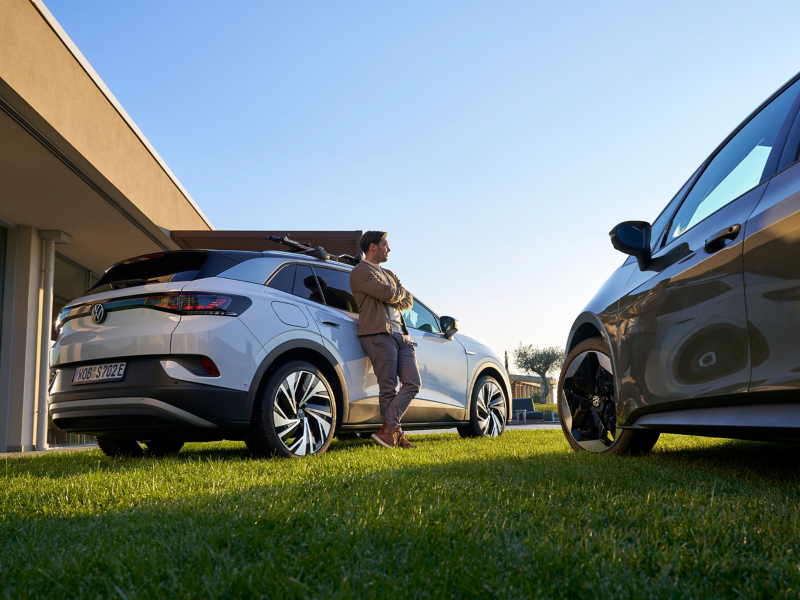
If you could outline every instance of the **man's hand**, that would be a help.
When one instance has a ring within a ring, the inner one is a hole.
[[[403,292],[403,296],[396,302],[390,303],[386,303],[395,308],[399,311],[407,310],[413,307],[413,295],[402,287],[400,288]]]

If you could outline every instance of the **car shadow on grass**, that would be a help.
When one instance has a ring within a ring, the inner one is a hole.
[[[709,474],[730,475],[750,479],[762,480],[766,478],[781,481],[797,480],[800,473],[798,456],[800,452],[800,445],[789,443],[750,441],[670,435],[663,435],[652,453],[644,459],[665,466],[690,466]]]
[[[506,433],[499,441],[515,438],[538,451],[527,459],[550,469],[573,467],[577,465],[602,465],[606,470],[622,463],[630,466],[656,464],[664,471],[690,469],[711,475],[780,483],[797,481],[800,477],[797,456],[798,446],[791,444],[730,440],[671,435],[662,436],[651,454],[643,457],[610,457],[571,452],[559,432],[539,432],[518,431]],[[0,479],[6,471],[11,476],[22,475],[34,478],[51,479],[67,478],[94,473],[116,473],[133,472],[166,463],[229,463],[254,462],[268,465],[279,465],[288,460],[277,456],[265,457],[252,454],[243,442],[190,443],[176,456],[160,458],[146,456],[142,458],[107,458],[98,450],[30,457],[16,457],[0,461]],[[460,440],[458,433],[418,434],[409,433],[409,438],[418,448],[414,453],[437,452],[455,442],[482,446],[489,452],[495,440]],[[338,440],[334,438],[326,454],[339,457],[349,452],[393,452],[401,456],[405,451],[383,449],[369,439]],[[524,460],[526,448],[521,448],[522,452],[515,452],[508,460]],[[538,448],[545,438],[556,446]],[[320,456],[297,460],[323,460],[325,455]],[[405,469],[402,460],[392,468]],[[474,460],[485,460],[479,450]]]
[[[798,547],[793,506],[800,494],[786,446],[666,436],[650,457],[605,457],[566,451],[557,436],[518,432],[498,440],[457,440],[447,434],[414,437],[416,453],[389,452],[364,441],[333,442],[330,456],[296,461],[253,459],[242,444],[191,445],[172,459],[117,460],[73,455],[53,458],[77,462],[76,476],[100,469],[93,489],[117,490],[89,510],[76,489],[68,497],[50,489],[48,504],[38,499],[37,482],[23,482],[0,524],[6,595],[73,597],[78,588],[130,597],[245,597],[269,593],[279,583],[283,597],[383,597],[425,591],[432,597],[539,597],[604,598],[634,597],[629,588],[645,589],[654,598],[724,596],[752,581],[767,596],[797,582],[794,557],[770,551],[770,547]],[[183,468],[182,477],[172,478],[172,466]],[[537,442],[553,452],[531,452]],[[63,585],[55,588],[42,574]]]

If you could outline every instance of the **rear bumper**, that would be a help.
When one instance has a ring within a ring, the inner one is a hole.
[[[230,436],[227,430],[240,430],[249,426],[250,416],[247,412],[247,392],[238,390],[176,380],[169,377],[161,365],[161,360],[174,357],[149,356],[114,359],[127,362],[124,380],[76,385],[71,383],[75,368],[110,361],[96,361],[58,366],[48,401],[49,412],[56,426],[65,431],[98,435],[111,434],[128,434],[147,439],[147,435],[170,430],[181,430],[188,439],[220,439]]]

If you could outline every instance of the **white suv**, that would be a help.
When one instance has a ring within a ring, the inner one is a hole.
[[[253,452],[291,457],[325,452],[333,436],[375,431],[381,424],[376,377],[357,339],[358,308],[349,289],[350,264],[322,252],[319,259],[298,253],[185,250],[142,256],[113,265],[89,294],[66,305],[57,321],[58,338],[51,351],[49,411],[55,424],[64,431],[96,435],[102,451],[110,456],[143,454],[142,443],[152,455],[176,453],[186,441],[244,440]],[[417,353],[422,387],[403,419],[404,430],[457,427],[462,436],[497,436],[503,433],[509,412],[510,384],[500,359],[487,347],[458,333],[455,319],[437,316],[415,297],[414,307],[404,313]]]

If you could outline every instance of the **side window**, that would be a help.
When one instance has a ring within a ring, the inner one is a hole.
[[[279,259],[271,257],[258,258],[246,260],[216,275],[219,277],[258,284],[263,284],[272,274],[278,266],[285,262],[285,259]]]
[[[695,180],[694,174],[675,196],[659,216],[653,223],[651,237],[651,250],[654,254],[660,246],[660,242],[664,236],[664,232],[671,218],[687,191]]]
[[[402,311],[407,327],[431,333],[441,333],[438,322],[433,314],[428,309],[418,302],[415,297],[413,307],[405,311]]]
[[[800,87],[800,81],[793,85],[763,109],[742,128],[717,154],[699,177],[675,216],[666,243],[672,241],[718,210],[746,192],[760,184],[765,174],[765,168],[773,146]]]
[[[354,313],[358,313],[358,307],[350,289],[350,272],[322,267],[314,267],[314,271],[316,275],[326,305],[339,309]]]
[[[297,265],[293,288],[293,295],[297,296],[316,302],[323,304],[323,298],[316,281],[316,278],[311,268],[306,265]]]
[[[268,283],[268,287],[292,294],[295,276],[296,264],[291,264],[283,267],[276,273]]]

